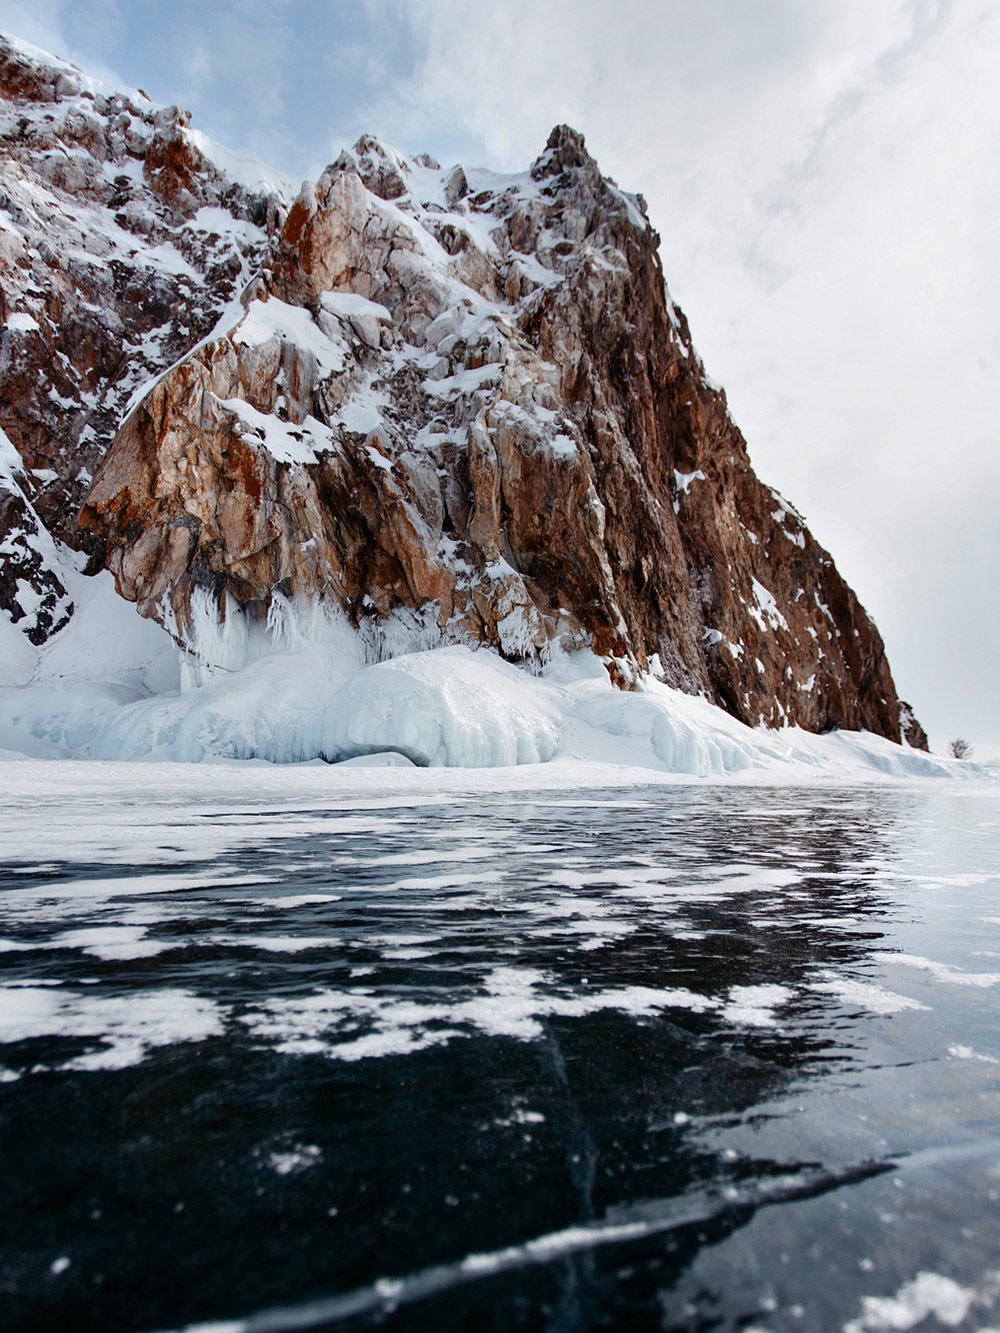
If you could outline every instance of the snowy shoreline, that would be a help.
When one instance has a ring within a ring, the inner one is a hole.
[[[651,673],[635,680],[630,691],[612,685],[605,662],[590,651],[555,651],[540,675],[515,666],[490,649],[437,644],[432,626],[390,619],[379,642],[366,640],[349,622],[324,608],[278,604],[266,627],[251,631],[238,614],[220,625],[208,608],[195,630],[195,653],[182,654],[170,635],[117,595],[109,573],[86,578],[65,561],[61,573],[76,605],[70,622],[39,649],[0,613],[0,617],[0,772],[57,764],[59,789],[67,792],[124,763],[143,762],[142,778],[131,768],[110,781],[125,788],[160,783],[201,786],[193,776],[202,766],[257,773],[250,786],[292,791],[478,792],[654,784],[703,779],[776,784],[849,783],[922,778],[996,781],[996,768],[932,755],[870,733],[841,731],[818,735],[796,728],[750,728],[711,702],[668,686]],[[283,769],[300,776],[264,781],[260,773]],[[324,776],[306,778],[312,765]]]
[[[810,770],[789,766],[704,776],[663,771],[637,765],[558,759],[546,763],[488,768],[425,768],[395,764],[390,756],[331,764],[319,759],[297,764],[277,764],[262,760],[210,759],[196,764],[167,761],[37,760],[0,750],[0,800],[7,804],[38,799],[75,803],[124,797],[137,812],[161,804],[173,807],[180,800],[248,813],[255,807],[293,803],[301,811],[359,807],[428,804],[474,796],[518,796],[681,787],[816,789],[844,790],[887,786],[940,791],[940,778],[882,772],[872,767],[838,771],[827,769]],[[960,780],[956,793],[994,797],[1000,793],[996,771],[969,764],[954,767]]]
[[[870,733],[836,732],[818,736],[797,728],[750,728],[705,699],[684,693],[647,674],[626,691],[612,685],[604,662],[589,651],[555,653],[543,674],[532,674],[487,649],[428,645],[426,630],[401,622],[378,644],[369,643],[343,619],[290,606],[254,639],[238,617],[220,627],[206,615],[197,657],[182,657],[172,638],[117,595],[108,573],[90,579],[67,569],[76,607],[70,623],[38,650],[2,617],[0,709],[0,770],[70,761],[59,783],[65,791],[120,762],[143,761],[143,786],[154,781],[150,765],[176,765],[184,774],[229,761],[233,771],[286,768],[299,775],[294,788],[348,791],[366,785],[390,791],[503,791],[535,787],[619,786],[706,778],[782,784],[924,778],[996,779],[995,769],[930,755]],[[323,778],[303,777],[310,763],[319,767]],[[138,779],[126,769],[119,780],[126,788]],[[458,769],[465,776],[444,780],[443,771]],[[372,769],[392,768],[376,779]]]

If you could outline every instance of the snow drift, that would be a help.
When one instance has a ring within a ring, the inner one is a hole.
[[[36,650],[0,615],[0,747],[6,758],[203,762],[255,760],[288,765],[318,760],[461,768],[498,768],[570,761],[586,783],[586,767],[597,765],[707,778],[753,773],[785,778],[974,775],[977,766],[932,757],[868,733],[835,733],[821,737],[792,727],[781,732],[749,728],[708,701],[680,692],[646,674],[627,692],[613,687],[603,662],[589,651],[556,655],[540,676],[514,666],[491,650],[454,646],[405,652],[408,636],[403,626],[394,644],[364,642],[347,623],[320,614],[296,616],[291,610],[264,635],[247,637],[238,617],[229,636],[206,625],[202,659],[184,658],[168,635],[115,595],[109,575],[88,580],[64,564],[62,572],[77,604],[68,626]]]

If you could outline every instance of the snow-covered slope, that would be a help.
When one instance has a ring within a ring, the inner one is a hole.
[[[21,663],[30,660],[30,647],[41,643],[66,623],[73,608],[62,577],[62,562],[53,540],[27,496],[30,487],[21,458],[0,428],[0,623],[0,631],[11,652]]]

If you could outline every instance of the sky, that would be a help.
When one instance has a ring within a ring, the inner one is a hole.
[[[672,295],[684,308],[708,372],[724,386],[758,474],[796,504],[882,631],[899,693],[912,704],[938,751],[959,734],[973,742],[979,759],[1000,755],[1000,594],[1000,439],[995,400],[1000,364],[1000,99],[994,89],[1000,61],[1000,6],[993,0],[596,0],[352,0],[0,0],[0,26],[108,78],[144,89],[154,101],[187,107],[204,133],[299,178],[315,178],[342,147],[368,131],[403,150],[500,170],[526,169],[557,122],[579,128],[605,173],[646,197]]]

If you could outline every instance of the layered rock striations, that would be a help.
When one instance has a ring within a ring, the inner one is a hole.
[[[202,321],[178,327],[176,312],[122,350],[118,372],[130,385],[159,370],[108,446],[81,509],[82,541],[104,550],[121,594],[189,644],[199,615],[266,623],[276,608],[325,605],[345,614],[374,648],[394,641],[488,645],[528,667],[544,664],[554,647],[592,647],[621,685],[648,671],[688,692],[705,694],[748,724],[865,728],[899,740],[899,707],[879,634],[795,509],[756,478],[722,392],[707,378],[683,315],[670,299],[644,204],[603,177],[578,134],[560,126],[528,173],[506,177],[407,157],[364,137],[290,203],[226,185],[188,153],[194,141],[179,112],[168,116],[174,151],[157,140],[156,111],[128,110],[149,132],[132,150],[134,188],[196,277],[188,280],[205,304]],[[93,425],[59,443],[58,417],[13,397],[5,426],[29,465],[43,458],[34,438],[87,469],[108,442]],[[221,230],[216,244],[230,247],[225,276],[177,238],[206,235],[191,222],[224,206],[248,231]],[[114,377],[94,371],[89,423],[100,420],[96,402],[123,406]],[[65,272],[57,264],[34,280],[48,310]],[[206,328],[255,263],[256,271],[208,337]],[[67,421],[80,422],[81,389],[65,385]],[[24,286],[14,308],[36,320]]]

